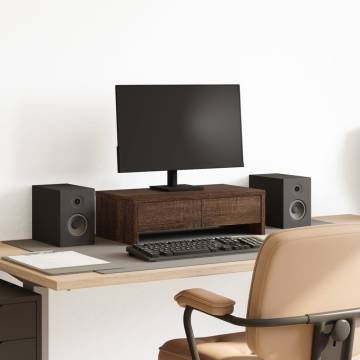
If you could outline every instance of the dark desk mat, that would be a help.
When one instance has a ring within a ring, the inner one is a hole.
[[[146,262],[127,255],[126,248],[127,245],[101,238],[96,238],[95,245],[64,247],[61,248],[30,239],[22,240],[4,241],[8,244],[31,252],[48,251],[60,252],[69,250],[76,251],[82,254],[101,259],[109,262],[109,264],[87,266],[41,270],[35,269],[38,271],[50,275],[56,275],[69,274],[94,271],[103,274],[131,272],[138,271],[191,266],[229,262],[252,260],[256,259],[257,253],[232,254],[185,259],[172,260],[155,262]],[[154,235],[149,239],[153,241],[166,238],[171,235],[162,234],[160,235]],[[280,231],[282,229],[266,227],[266,234]],[[192,234],[177,234],[175,238],[193,238]],[[313,220],[312,225],[317,225],[326,224],[326,222]]]

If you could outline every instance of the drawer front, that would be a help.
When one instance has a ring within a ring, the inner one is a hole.
[[[0,305],[0,341],[21,339],[30,338],[36,337],[36,303],[32,302],[33,303],[24,303],[16,304]]]
[[[10,341],[0,342],[0,359],[7,360],[36,360],[37,358],[36,339],[26,339],[24,340],[16,340]]]
[[[173,201],[165,202],[143,203],[138,206],[138,228],[139,232],[144,232],[179,229],[188,229],[199,228],[201,225],[201,200],[187,200],[185,201]]]
[[[252,197],[239,197],[231,198],[209,199],[203,200],[202,223],[203,227],[209,227],[256,223],[261,223],[261,199],[258,195]]]

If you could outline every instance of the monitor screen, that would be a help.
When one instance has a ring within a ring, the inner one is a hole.
[[[118,145],[118,172],[128,172],[192,169],[236,167],[243,166],[242,136],[239,85],[116,85],[116,94],[117,125]]]

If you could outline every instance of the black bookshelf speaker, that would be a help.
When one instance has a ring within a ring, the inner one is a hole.
[[[291,228],[311,225],[311,178],[307,177],[283,174],[263,174],[259,175],[249,175],[249,186],[253,188],[263,189],[266,193],[266,211],[265,215],[266,219],[266,225],[281,228]]]
[[[53,245],[61,247],[66,246],[87,245],[94,244],[95,240],[95,190],[91,188],[69,184],[53,184],[49,185],[34,185],[32,188],[32,238],[36,240]]]

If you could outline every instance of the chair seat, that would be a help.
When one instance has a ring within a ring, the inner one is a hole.
[[[235,333],[216,336],[205,337],[196,339],[197,347],[201,360],[261,360],[260,358],[253,354],[247,345],[244,332],[238,332],[240,333]],[[161,345],[158,360],[191,360],[191,357],[186,339],[175,339],[167,342],[162,346]]]

